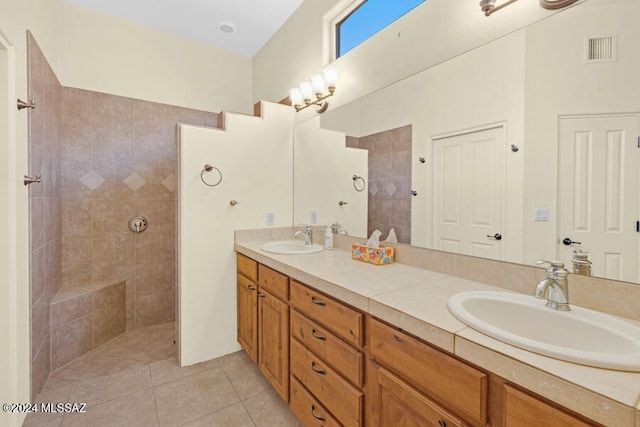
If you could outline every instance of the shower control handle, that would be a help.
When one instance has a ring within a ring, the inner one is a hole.
[[[128,224],[128,228],[132,231],[138,234],[146,230],[147,226],[147,221],[145,217],[141,216],[134,216],[129,219]]]

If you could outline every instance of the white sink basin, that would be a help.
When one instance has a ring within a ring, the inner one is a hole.
[[[462,322],[475,329],[496,339],[530,351],[567,361],[595,367],[640,372],[640,328],[602,313],[574,306],[568,312],[554,311],[545,306],[545,301],[531,296],[501,292],[480,292],[460,292],[448,300],[449,311]]]
[[[304,241],[296,240],[283,240],[279,241],[275,241],[266,243],[261,245],[260,249],[267,252],[277,254],[310,254],[322,251],[323,247],[319,244],[305,245]]]

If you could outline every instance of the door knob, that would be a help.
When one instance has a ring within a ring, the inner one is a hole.
[[[497,240],[501,240],[502,239],[502,235],[498,233],[497,233],[493,235],[487,235],[487,237],[493,239]]]
[[[574,244],[578,244],[577,245],[581,244],[581,242],[572,241],[571,239],[567,237],[562,240],[562,243],[567,246]]]

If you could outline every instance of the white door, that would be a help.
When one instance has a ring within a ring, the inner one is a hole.
[[[625,114],[621,115],[566,117],[560,118],[559,129],[558,258],[569,266],[574,250],[579,249],[589,253],[594,275],[613,279],[637,282],[640,278],[639,271],[639,255],[640,235],[637,231],[637,221],[639,217],[639,182],[640,152],[638,142],[640,115]]]
[[[504,128],[501,126],[487,129],[434,139],[434,169],[433,174],[434,196],[434,207],[433,248],[442,250],[493,259],[503,259],[504,255],[502,238],[504,219],[504,163],[505,143]]]

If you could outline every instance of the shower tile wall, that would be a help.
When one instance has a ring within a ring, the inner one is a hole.
[[[28,61],[28,98],[36,101],[36,108],[19,114],[29,114],[29,175],[42,174],[41,182],[29,185],[30,239],[30,286],[31,392],[33,397],[41,391],[50,371],[50,303],[60,285],[61,263],[60,144],[60,103],[62,87],[32,35],[28,31],[27,35]]]
[[[391,228],[395,230],[399,243],[410,243],[411,237],[411,167],[412,145],[412,125],[402,127],[358,138],[352,137],[347,137],[347,146],[355,148],[368,149],[369,176],[368,181],[368,235],[378,228],[382,233],[382,237],[386,238]]]
[[[88,284],[126,280],[127,330],[173,321],[175,290],[175,229],[177,210],[177,177],[176,126],[177,122],[215,126],[216,114],[79,89],[63,87],[62,92],[62,260],[62,286],[83,286]],[[133,216],[145,216],[148,222],[147,230],[137,235],[128,229],[128,220]]]

